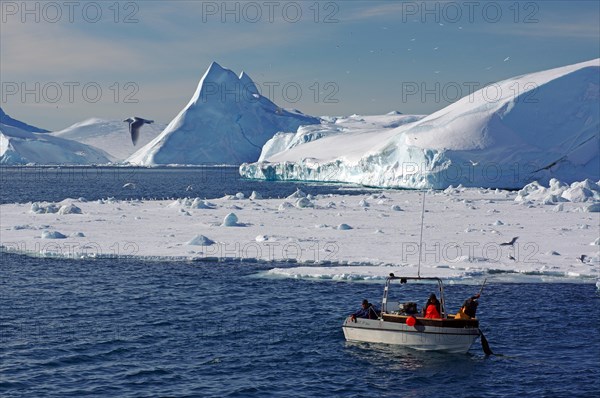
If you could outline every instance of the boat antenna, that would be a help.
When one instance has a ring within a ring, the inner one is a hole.
[[[481,286],[480,290],[478,294],[481,295],[482,292],[485,284],[487,280],[487,278],[485,278]]]
[[[422,248],[423,229],[424,221],[425,201],[425,190],[423,190],[422,199],[422,209],[421,220],[420,239],[419,248],[418,269],[418,277],[420,277],[421,256]]]

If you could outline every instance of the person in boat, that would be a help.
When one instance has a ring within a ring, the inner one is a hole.
[[[363,299],[361,306],[361,309],[360,309],[351,315],[352,320],[356,321],[356,318],[374,319],[378,319],[379,315],[379,311],[375,307],[373,304],[369,303],[367,299]]]
[[[423,315],[425,318],[440,319],[441,315],[440,303],[435,294],[431,293],[426,304],[423,308]]]
[[[470,319],[475,318],[478,305],[478,299],[481,295],[478,293],[465,301],[459,312],[455,315],[455,319]]]

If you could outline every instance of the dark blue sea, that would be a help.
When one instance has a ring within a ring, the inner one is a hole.
[[[273,396],[296,397],[533,397],[596,396],[600,388],[600,298],[593,284],[529,283],[486,283],[477,315],[495,356],[485,357],[478,341],[466,355],[423,353],[386,345],[346,343],[340,326],[345,316],[357,309],[363,297],[378,302],[382,293],[381,283],[322,281],[265,277],[264,272],[279,264],[176,262],[145,262],[128,259],[65,260],[27,257],[2,252],[0,266],[0,397],[172,397],[256,397]],[[129,198],[214,197],[255,190],[268,197],[287,196],[298,187],[311,193],[361,193],[361,187],[241,181],[233,168],[131,170],[90,169],[1,168],[1,203],[62,199],[66,197]],[[477,286],[450,284],[445,287],[449,309],[477,291]],[[96,171],[95,177],[82,177],[81,171]],[[122,188],[125,183],[134,183],[136,188]]]

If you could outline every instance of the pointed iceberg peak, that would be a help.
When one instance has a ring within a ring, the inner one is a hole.
[[[220,83],[230,81],[237,81],[237,76],[231,70],[224,68],[220,65],[217,62],[213,61],[208,68],[205,73],[200,83],[201,84],[204,82],[216,82]]]
[[[243,71],[242,71],[239,77],[239,79],[241,86],[244,90],[246,90],[251,94],[260,94],[255,84],[248,74],[247,74]]]
[[[213,62],[205,73],[194,96],[188,104],[157,137],[128,158],[126,162],[139,165],[172,164],[185,164],[200,165],[210,163],[225,164],[239,164],[258,159],[263,145],[278,132],[296,132],[301,125],[320,124],[320,119],[297,113],[288,112],[260,94],[257,86],[245,72],[237,74]]]
[[[212,101],[222,102],[257,101],[260,97],[260,93],[257,87],[250,77],[244,71],[238,76],[231,70],[223,67],[216,62],[212,62],[206,71],[199,84],[190,104],[195,105]]]
[[[210,97],[219,96],[220,91],[226,86],[228,87],[234,84],[238,84],[238,78],[235,73],[228,69],[224,68],[216,62],[213,61],[205,72],[198,85],[195,93],[190,103],[197,104],[200,102],[206,102]]]
[[[219,64],[215,61],[212,61],[208,68],[206,72],[206,74],[221,73],[226,71],[228,70],[224,68]]]

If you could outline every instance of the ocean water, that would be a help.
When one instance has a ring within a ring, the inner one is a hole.
[[[16,167],[0,166],[0,203],[19,203],[37,201],[58,201],[68,198],[76,198],[83,197],[88,200],[112,197],[121,200],[135,198],[144,199],[163,199],[193,197],[207,198],[211,199],[241,192],[249,196],[253,190],[260,192],[266,198],[274,198],[288,196],[298,188],[313,194],[339,193],[341,189],[348,194],[365,192],[365,189],[337,184],[309,184],[301,182],[271,182],[247,180],[241,178],[236,167],[199,167],[146,169],[141,168],[95,167],[46,167],[42,166],[28,167]]]
[[[385,396],[394,397],[478,397],[525,396],[530,397],[595,396],[600,389],[600,296],[592,284],[527,283],[487,283],[477,313],[492,350],[501,355],[485,357],[478,341],[466,355],[427,353],[383,345],[346,343],[340,326],[345,316],[357,309],[363,297],[375,302],[380,301],[383,286],[379,283],[347,282],[266,277],[265,270],[287,264],[176,262],[146,262],[130,259],[64,260],[0,253],[0,397],[162,396],[235,397],[283,396],[288,397]],[[186,189],[195,170],[138,170],[136,175],[114,183],[106,175],[87,185],[81,181],[62,184],[41,177],[33,184],[30,178],[17,178],[22,169],[3,170],[1,201],[59,200],[65,197],[191,197]],[[271,184],[219,177],[220,169],[205,171],[208,181],[222,181],[220,186],[194,188],[207,194],[192,195],[211,197],[253,189],[269,196],[285,196],[300,186],[313,193],[335,192],[343,186],[308,186],[289,183]],[[462,285],[446,285],[448,309],[455,308],[478,287]],[[144,189],[121,192],[125,182],[134,182]]]

